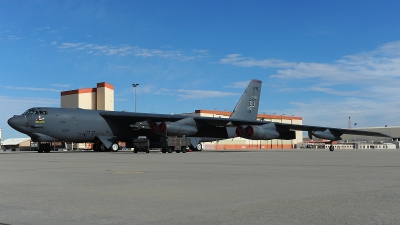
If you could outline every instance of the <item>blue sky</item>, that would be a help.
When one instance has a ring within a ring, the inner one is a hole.
[[[94,87],[99,82],[110,82],[115,88],[115,110],[125,110],[134,111],[134,91],[131,84],[137,82],[137,112],[171,113],[192,112],[197,109],[232,110],[236,104],[248,82],[252,79],[259,79],[263,81],[259,112],[302,116],[304,124],[338,127],[347,127],[349,115],[358,127],[400,126],[400,27],[399,1],[340,1],[296,1],[292,0],[270,1],[199,1],[147,0],[112,1],[88,0],[84,1],[26,0],[2,0],[0,5],[0,126],[3,131],[3,138],[25,137],[8,126],[7,119],[34,106],[60,107],[60,91]]]

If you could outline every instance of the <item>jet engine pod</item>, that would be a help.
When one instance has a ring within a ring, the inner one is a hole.
[[[248,126],[244,129],[245,133],[245,136],[248,137],[253,137],[254,135],[254,130],[253,126]]]
[[[256,140],[266,140],[275,139],[279,137],[280,135],[276,130],[261,126],[253,126],[249,125],[244,129],[245,137],[246,138]]]
[[[314,131],[312,132],[313,136],[314,136],[318,138],[330,140],[334,141],[339,140],[343,139],[339,136],[332,133],[331,132],[331,131],[327,129],[328,130],[322,131]]]
[[[239,127],[236,127],[235,133],[237,137],[244,137],[245,131],[244,133],[244,128],[241,126],[237,126]]]
[[[163,122],[158,125],[158,133],[162,135],[169,136],[182,136],[184,135],[189,136],[193,135],[197,133],[197,128],[193,126],[182,124],[174,122]]]
[[[150,128],[152,133],[159,134],[160,133],[159,128],[159,124],[161,123],[152,123],[151,127]]]

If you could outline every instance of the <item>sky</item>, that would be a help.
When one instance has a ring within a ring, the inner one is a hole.
[[[22,113],[30,107],[60,107],[60,91],[95,87],[98,82],[106,82],[114,85],[115,111],[134,111],[135,101],[133,83],[139,83],[136,89],[137,111],[152,113],[186,113],[201,109],[232,111],[250,80],[258,79],[263,81],[259,113],[301,116],[304,124],[344,128],[348,128],[348,116],[355,128],[369,127],[400,126],[400,16],[398,12],[400,1],[355,0],[351,1],[287,0],[255,0],[249,1],[227,0],[84,0],[0,0],[0,125],[4,139],[27,136],[12,129],[7,123],[8,118]]]

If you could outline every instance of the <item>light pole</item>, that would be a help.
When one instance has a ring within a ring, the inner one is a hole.
[[[385,136],[385,145],[387,141],[386,137]],[[385,125],[385,128],[387,128],[388,125]],[[387,129],[384,130],[386,131]],[[386,146],[387,146],[387,145],[386,144]]]
[[[356,142],[356,137],[357,136],[353,135],[355,144],[355,148],[359,149],[358,148],[357,141]],[[355,127],[357,124],[358,123],[354,123],[354,129]]]
[[[134,96],[135,100],[135,114],[136,112],[136,87],[140,84],[137,83],[132,84],[133,88],[134,86],[135,94],[135,98]]]

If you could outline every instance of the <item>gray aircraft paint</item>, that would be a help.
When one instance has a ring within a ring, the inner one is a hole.
[[[249,120],[255,120],[257,119],[260,97],[261,91],[262,81],[253,79],[254,80],[251,80],[245,91],[241,97],[234,110],[230,117],[230,118],[234,119]]]
[[[192,136],[194,129],[190,129],[193,147],[200,142],[218,140],[230,138],[235,136],[234,130],[239,126],[244,127],[253,126],[257,128],[251,130],[269,129],[262,133],[267,134],[274,134],[279,133],[278,139],[290,140],[295,138],[294,130],[309,131],[313,132],[314,136],[326,137],[333,133],[336,139],[343,134],[365,135],[370,136],[391,137],[382,133],[358,130],[345,129],[280,123],[274,122],[260,121],[256,120],[257,116],[262,82],[258,80],[252,80],[249,84],[234,110],[230,118],[195,117],[197,116],[125,112],[92,110],[61,108],[39,107],[29,109],[24,114],[14,116],[8,120],[8,124],[15,129],[30,136],[34,142],[49,142],[53,141],[82,142],[92,142],[104,145],[107,149],[113,144],[122,141],[127,143],[131,143],[133,138],[140,136],[145,136],[155,143],[162,137],[156,133],[152,133],[150,126],[164,123],[177,123],[186,126],[193,126],[198,132]],[[253,137],[260,137],[260,133],[255,133]]]
[[[210,118],[206,119],[195,117],[180,115],[172,115],[124,112],[89,110],[70,108],[60,108],[38,107],[27,110],[23,115],[10,118],[8,122],[11,127],[31,137],[33,141],[42,142],[59,141],[84,142],[95,142],[99,141],[107,148],[117,141],[123,141],[130,142],[133,137],[144,136],[152,136],[148,124],[166,122],[174,122],[199,128],[198,135],[191,136],[192,145],[196,147],[199,142],[220,140],[233,137],[235,126],[227,126],[230,121]],[[256,80],[252,80],[249,84],[235,108],[233,113],[231,119],[236,120],[240,120],[242,115],[244,120],[256,120],[260,97],[261,85],[261,81]],[[134,127],[144,127],[148,129],[134,129]],[[224,129],[226,125],[228,130]],[[147,126],[140,126],[144,124]]]

